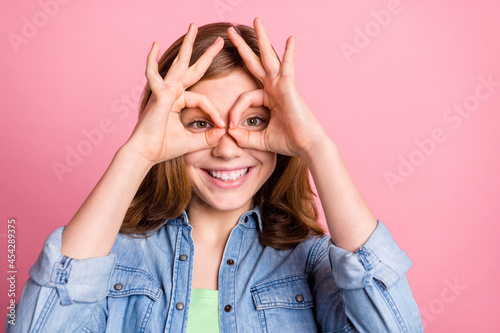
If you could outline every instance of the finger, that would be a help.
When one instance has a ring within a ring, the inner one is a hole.
[[[295,38],[294,36],[290,36],[287,40],[285,51],[283,57],[283,62],[281,68],[281,76],[288,76],[294,78],[294,65],[295,43]]]
[[[161,89],[163,86],[163,80],[158,71],[158,63],[157,61],[159,53],[161,47],[159,43],[154,42],[150,51],[147,58],[146,71],[146,76],[150,89],[153,91]]]
[[[241,114],[246,111],[249,107],[254,106],[264,106],[264,91],[265,90],[261,89],[246,92],[240,95],[235,103],[230,110],[229,115],[230,124],[229,128],[234,129],[238,127],[241,119]]]
[[[279,74],[280,66],[280,61],[277,55],[273,49],[269,39],[262,23],[260,17],[254,18],[254,27],[257,35],[259,48],[261,55],[261,59],[263,66],[269,76],[274,77]]]
[[[194,133],[188,132],[189,140],[190,144],[189,145],[188,152],[192,152],[213,147],[217,144],[221,137],[225,134],[226,130],[222,128],[214,128],[204,132],[198,133]]]
[[[241,128],[236,129],[229,129],[228,132],[236,141],[238,145],[243,148],[257,149],[263,151],[269,151],[265,144],[265,135],[267,128],[262,131],[251,131]]]
[[[192,49],[196,36],[198,30],[197,26],[192,22],[189,27],[188,31],[185,35],[181,46],[179,52],[173,62],[171,66],[172,71],[169,70],[169,73],[166,75],[175,73],[178,70],[183,73],[189,66],[190,59],[191,57]]]
[[[214,42],[203,54],[188,70],[184,80],[183,81],[183,85],[186,89],[199,81],[211,64],[216,55],[220,52],[224,45],[223,39],[219,36]]]
[[[206,95],[201,94],[189,91],[184,91],[184,97],[185,107],[192,108],[199,108],[206,113],[207,113],[217,126],[225,128],[226,125],[219,110]]]
[[[248,45],[245,41],[236,31],[234,27],[230,27],[227,32],[228,36],[237,49],[240,55],[244,61],[251,73],[256,77],[262,82],[263,82],[266,76],[266,71],[262,65],[261,60]]]

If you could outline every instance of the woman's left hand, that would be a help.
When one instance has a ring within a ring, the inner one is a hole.
[[[263,89],[242,93],[230,111],[230,125],[229,134],[237,141],[238,145],[242,147],[275,152],[279,154],[291,156],[304,156],[317,142],[328,135],[309,109],[299,92],[295,82],[294,59],[294,49],[295,37],[291,36],[287,40],[282,64],[274,51],[259,17],[253,21],[257,36],[261,57],[257,56],[238,33],[232,27],[228,29],[228,36],[235,46],[252,74],[263,84]],[[238,127],[242,113],[252,106],[265,106],[270,110],[271,114],[267,127],[261,131],[250,131]]]

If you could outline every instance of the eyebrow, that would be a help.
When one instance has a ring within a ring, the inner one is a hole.
[[[181,110],[180,113],[184,112],[185,115],[185,112],[192,113],[201,114],[206,117],[211,118],[210,115],[200,108],[198,107],[186,107]]]
[[[182,118],[182,113],[186,117],[193,117],[200,116],[205,117],[208,119],[212,119],[212,117],[202,109],[199,107],[186,107],[182,109],[180,113]],[[255,112],[255,111],[265,113],[270,113],[270,109],[268,107],[261,105],[263,106],[251,106],[240,114],[244,115],[248,113]],[[186,111],[189,113],[194,113],[194,115],[192,115],[186,116],[184,112],[182,111]]]
[[[256,111],[261,112],[270,113],[270,109],[268,107],[264,106],[252,106],[250,107],[241,114],[244,114],[249,112],[253,112]]]

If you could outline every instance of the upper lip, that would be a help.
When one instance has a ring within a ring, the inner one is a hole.
[[[252,166],[237,166],[235,167],[221,167],[207,168],[203,168],[204,170],[211,171],[233,171],[250,168]]]

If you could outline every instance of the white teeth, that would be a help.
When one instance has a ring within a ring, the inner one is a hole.
[[[224,181],[234,181],[244,176],[248,173],[249,168],[248,168],[243,169],[230,171],[208,171],[211,176],[215,178],[220,179]]]

